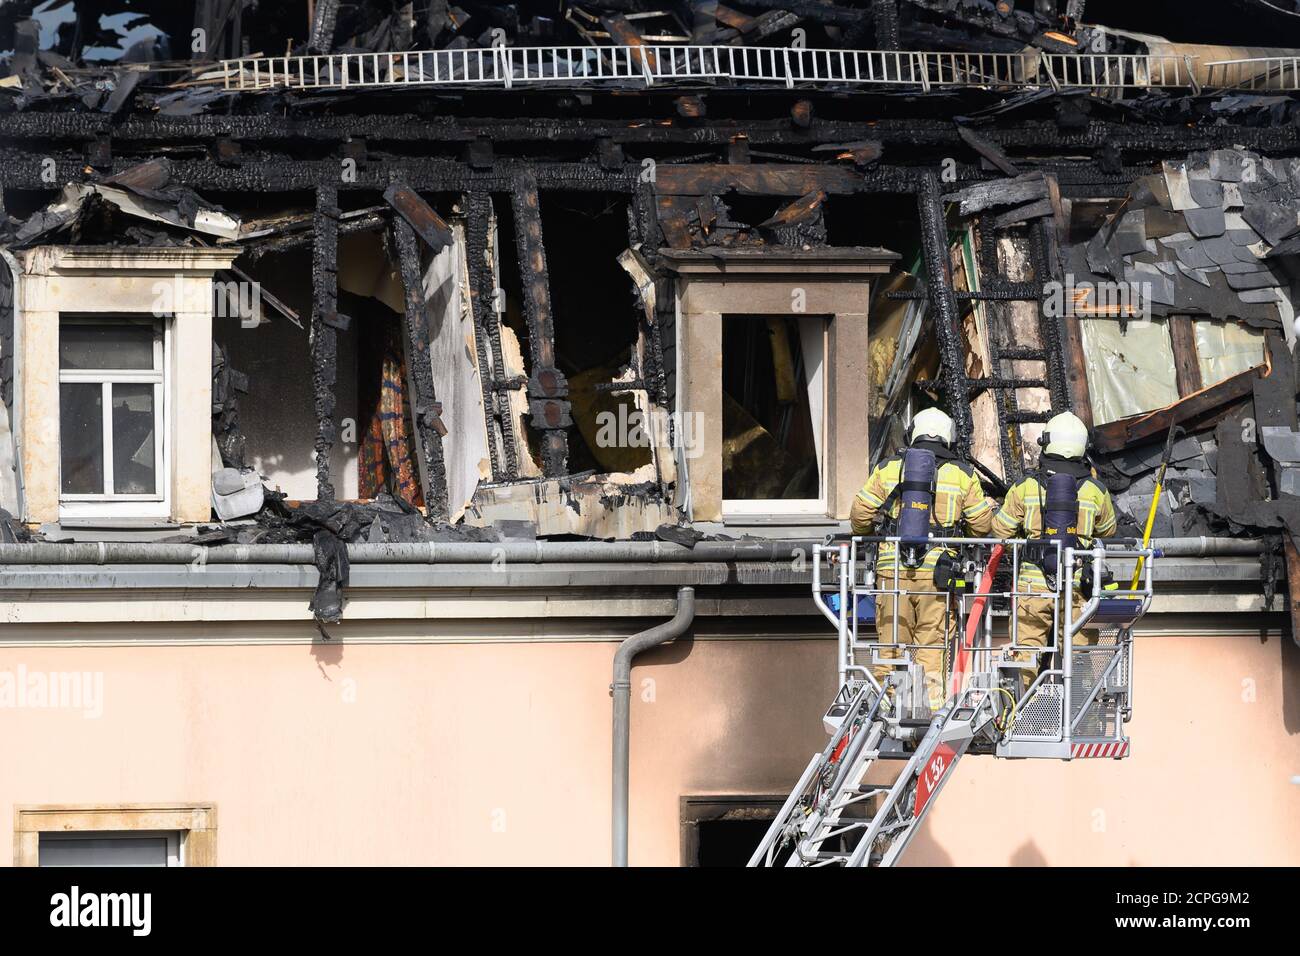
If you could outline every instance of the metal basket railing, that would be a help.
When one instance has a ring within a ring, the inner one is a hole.
[[[1014,699],[1015,709],[1025,716],[1007,738],[1066,741],[1073,736],[1117,736],[1126,717],[1103,692],[1131,682],[1131,640],[1084,646],[1075,643],[1079,632],[1100,616],[1101,601],[1127,603],[1135,619],[1150,607],[1155,552],[1127,541],[1098,543],[1092,548],[1062,548],[1059,542],[1017,539],[930,538],[927,547],[949,549],[963,556],[965,568],[975,575],[973,589],[955,594],[892,581],[890,569],[876,573],[870,563],[880,545],[893,546],[896,562],[900,538],[859,536],[815,546],[812,591],[816,605],[837,630],[840,686],[863,684],[882,690],[874,671],[883,667],[897,672],[910,666],[920,650],[938,646],[900,641],[898,614],[891,615],[888,633],[880,633],[880,616],[876,614],[870,635],[863,633],[861,602],[886,597],[899,601],[906,595],[942,596],[947,603],[946,616],[958,626],[944,628],[948,637],[944,680],[948,697],[960,691],[951,664],[960,655],[970,655],[964,679],[968,686],[998,688],[1004,669],[1033,659],[1037,675]],[[1051,620],[1057,622],[1042,645],[1020,641],[1021,601],[1049,601]],[[1144,574],[1137,588],[1102,588],[1107,561],[1145,557]],[[1009,587],[980,587],[990,549],[999,545],[1005,549],[1004,564],[1010,575]],[[1046,591],[1022,584],[1022,565],[1040,566],[1050,551],[1059,570]],[[994,615],[1006,615],[1006,639],[994,638]],[[984,594],[978,620],[968,629],[975,599]],[[829,565],[835,570],[828,579],[823,570]]]

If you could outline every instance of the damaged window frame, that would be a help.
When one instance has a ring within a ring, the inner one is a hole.
[[[62,446],[66,436],[60,435],[59,484],[59,513],[61,519],[94,518],[150,518],[167,519],[170,515],[169,455],[170,451],[171,404],[169,400],[172,339],[170,318],[125,314],[104,316],[61,313],[59,317],[60,341],[64,330],[69,325],[106,326],[148,326],[152,331],[152,369],[103,368],[66,369],[60,364],[58,384],[60,399],[63,384],[100,384],[103,396],[101,424],[102,430],[101,466],[105,493],[67,493],[62,490]],[[113,492],[115,433],[112,396],[116,384],[153,384],[154,493],[129,494]]]
[[[822,314],[785,316],[775,315],[750,315],[743,313],[724,313],[722,323],[746,321],[762,322],[767,319],[774,318],[793,321],[797,326],[799,322],[820,322],[820,348],[818,377],[820,386],[820,413],[814,417],[810,406],[810,428],[821,435],[814,443],[818,480],[818,496],[814,498],[730,498],[723,494],[721,502],[723,523],[737,523],[742,520],[766,517],[791,517],[814,516],[826,519],[830,507],[827,469],[829,432],[827,426],[827,410],[831,397],[828,372],[831,349],[830,328],[835,316]],[[811,396],[811,391],[803,376],[798,376],[794,388],[803,390]],[[800,331],[799,336],[801,353],[804,345],[804,337]],[[800,368],[808,361],[808,356],[803,354]],[[722,481],[726,482],[726,468],[724,464]],[[728,359],[724,349],[723,363]]]

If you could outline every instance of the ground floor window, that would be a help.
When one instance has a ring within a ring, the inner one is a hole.
[[[785,797],[758,795],[719,795],[715,796],[683,796],[680,801],[681,833],[681,865],[704,867],[742,867],[746,865],[784,802]]]
[[[216,810],[212,804],[182,804],[158,803],[119,805],[53,805],[15,807],[14,864],[18,866],[216,866]]]
[[[44,867],[77,866],[153,867],[183,866],[181,853],[182,841],[179,831],[108,831],[91,833],[40,833],[38,845],[38,865]]]

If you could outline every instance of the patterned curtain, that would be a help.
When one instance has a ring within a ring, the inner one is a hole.
[[[359,448],[359,496],[364,499],[373,499],[385,490],[417,507],[424,507],[410,430],[410,409],[405,390],[406,379],[404,362],[398,345],[390,340],[383,361],[379,404]]]

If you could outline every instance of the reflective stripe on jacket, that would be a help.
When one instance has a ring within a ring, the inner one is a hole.
[[[1037,539],[1042,537],[1042,506],[1046,499],[1046,488],[1033,476],[1026,476],[1010,488],[992,523],[993,534],[1000,538],[1023,537]],[[1094,474],[1081,480],[1078,490],[1079,503],[1077,529],[1077,538],[1081,547],[1091,547],[1093,537],[1107,537],[1115,532],[1117,525],[1116,513],[1111,495]],[[1022,562],[1022,567],[1034,567],[1027,562]],[[1034,568],[1040,578],[1041,572]]]
[[[936,475],[935,501],[932,511],[932,532],[940,536],[958,536],[961,525],[973,536],[987,535],[992,527],[993,504],[985,495],[980,482],[972,467],[965,463],[944,459],[939,464]],[[855,498],[851,510],[851,527],[854,534],[871,534],[883,506],[902,479],[903,462],[901,457],[893,457],[877,466]],[[892,569],[895,563],[893,544],[881,544],[876,565],[877,571]],[[933,570],[938,557],[945,549],[936,546],[927,552],[920,570]],[[896,496],[890,507],[888,518],[897,519],[900,509],[900,498]]]

